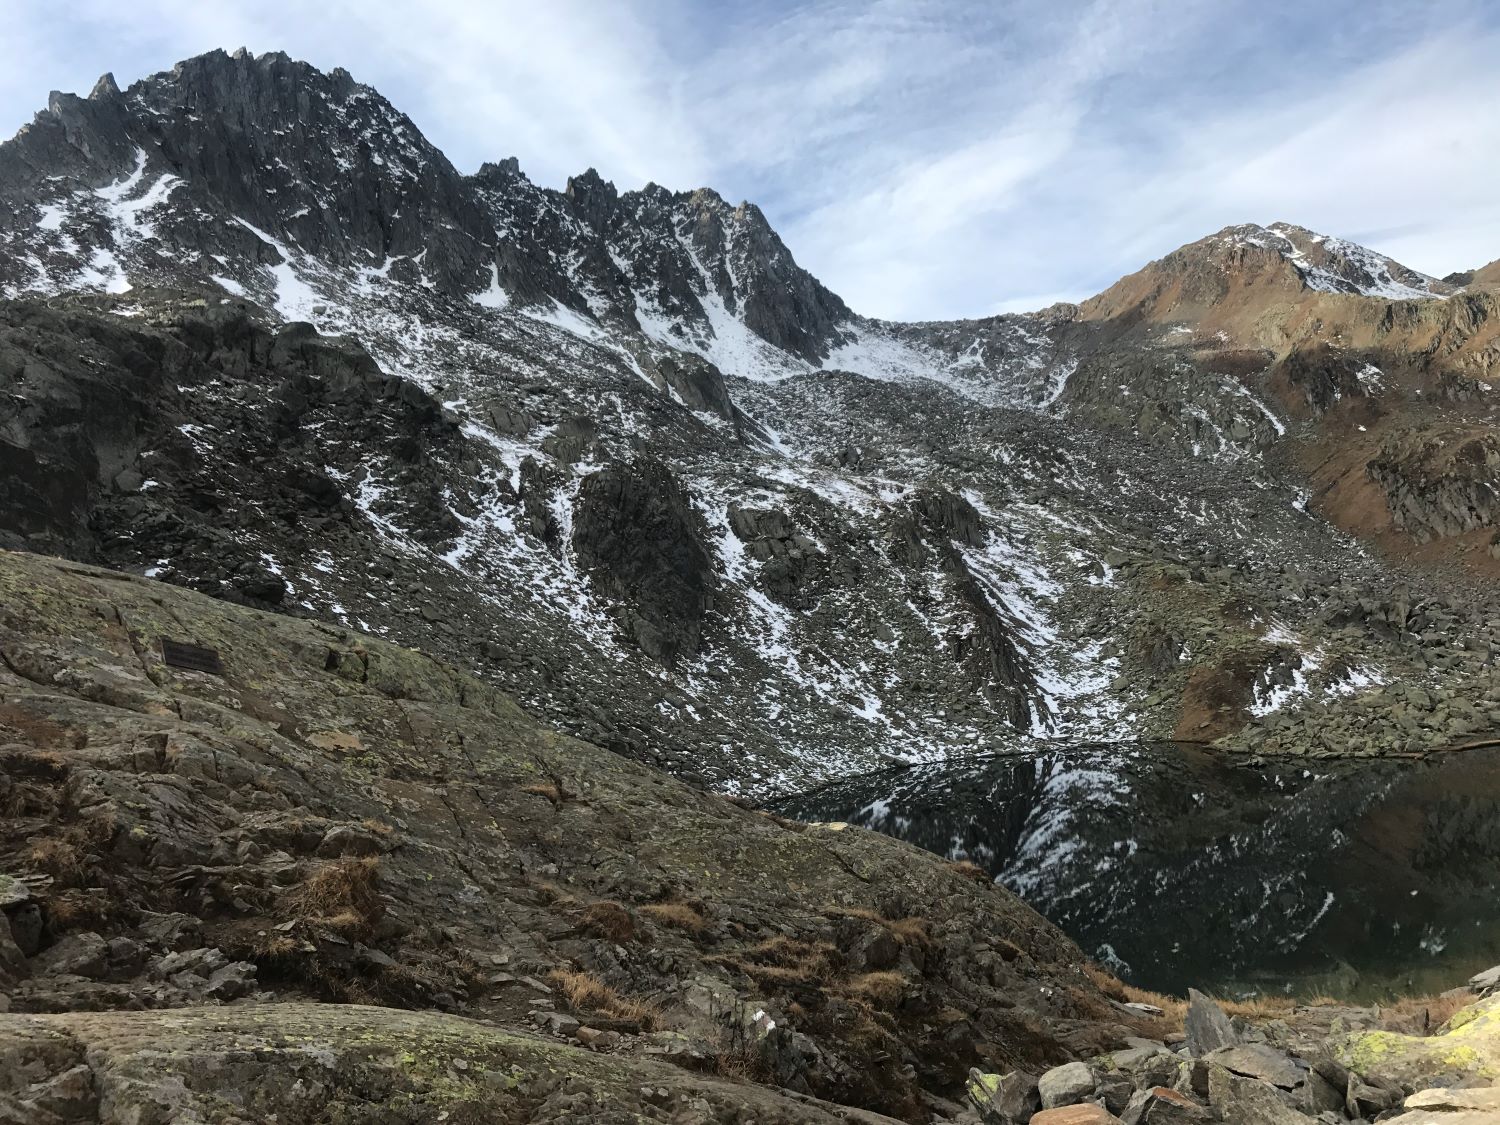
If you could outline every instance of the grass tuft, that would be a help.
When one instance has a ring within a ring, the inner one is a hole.
[[[661,926],[680,930],[694,937],[701,935],[708,927],[708,921],[701,909],[692,904],[681,902],[665,902],[650,904],[640,907],[638,912]]]
[[[636,928],[634,920],[626,908],[615,901],[598,901],[585,908],[581,921],[582,928],[592,935],[621,945],[635,937]]]
[[[657,1005],[645,1000],[624,996],[594,974],[573,969],[559,969],[551,972],[547,978],[563,995],[572,1009],[579,1012],[597,1012],[614,1019],[636,1022],[646,1031],[658,1029],[661,1022],[661,1010]]]
[[[287,895],[286,904],[293,916],[350,938],[367,938],[384,915],[384,901],[379,893],[379,859],[374,857],[340,859],[320,866]]]

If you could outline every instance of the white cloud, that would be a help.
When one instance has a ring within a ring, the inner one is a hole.
[[[554,185],[590,164],[627,189],[651,180],[684,189],[709,183],[731,198],[756,198],[799,258],[861,312],[906,318],[977,315],[1091,293],[1161,253],[1231,222],[1285,219],[1359,239],[1431,273],[1469,267],[1500,256],[1500,207],[1492,191],[1500,165],[1500,120],[1487,111],[1500,94],[1500,25],[1482,0],[1432,0],[1419,29],[1398,0],[1330,0],[1311,7],[1288,0],[1016,0],[1001,6],[979,0],[747,0],[726,6],[688,0],[366,1],[199,3],[188,0],[76,1],[63,10],[39,0],[12,0],[0,49],[0,130],[23,123],[52,86],[84,90],[106,69],[124,82],[214,46],[285,50],[325,68],[342,65],[392,98],[463,169],[514,153],[535,180]]]

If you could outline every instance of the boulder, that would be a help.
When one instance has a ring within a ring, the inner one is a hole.
[[[1309,1072],[1307,1068],[1299,1065],[1279,1051],[1263,1044],[1246,1044],[1216,1050],[1205,1057],[1211,1063],[1216,1063],[1237,1074],[1257,1079],[1286,1090],[1291,1090],[1302,1084]]]
[[[1415,1036],[1377,1030],[1353,1032],[1334,1046],[1337,1059],[1353,1071],[1368,1076],[1375,1073],[1411,1088],[1432,1085],[1432,1080],[1443,1074],[1489,1082],[1500,1076],[1500,992],[1460,1010],[1433,1036]]]
[[[1390,1090],[1361,1081],[1358,1076],[1351,1075],[1346,1094],[1345,1113],[1352,1118],[1374,1118],[1395,1105],[1400,1098]]]
[[[1313,1070],[1308,1073],[1306,1083],[1300,1090],[1299,1107],[1308,1113],[1316,1115],[1325,1112],[1342,1113],[1346,1102],[1347,1076],[1342,1087],[1329,1082],[1318,1070]]]
[[[26,958],[13,938],[8,917],[4,912],[0,912],[0,986],[8,985],[18,978],[27,974]]]
[[[1096,1087],[1096,1079],[1089,1066],[1081,1062],[1074,1062],[1048,1070],[1039,1078],[1038,1085],[1042,1105],[1045,1109],[1073,1105],[1092,1095]]]
[[[1108,1063],[1132,1080],[1135,1087],[1145,1089],[1157,1086],[1170,1086],[1176,1081],[1182,1060],[1159,1043],[1150,1043],[1144,1046],[1134,1047],[1114,1053],[1106,1058]]]
[[[1214,1112],[1180,1092],[1166,1087],[1158,1086],[1136,1092],[1121,1115],[1122,1125],[1189,1125],[1216,1120]]]
[[[26,881],[0,872],[0,919],[4,920],[0,928],[0,968],[3,968],[6,950],[12,948],[18,951],[21,957],[32,957],[41,949],[45,930],[45,919],[32,886]]]
[[[109,949],[107,940],[95,932],[84,932],[66,936],[34,958],[33,968],[37,973],[58,974],[68,974],[91,978],[102,977],[107,970]]]
[[[581,1022],[574,1017],[562,1013],[542,1011],[532,1013],[532,1020],[542,1026],[553,1035],[564,1038],[571,1038],[577,1035],[581,1028]]]
[[[1194,989],[1189,989],[1189,1005],[1184,1021],[1187,1051],[1194,1056],[1203,1056],[1217,1050],[1238,1045],[1241,1039],[1235,1031],[1229,1018],[1220,1006],[1208,996]]]
[[[1211,1065],[1209,1072],[1209,1102],[1225,1122],[1231,1122],[1235,1125],[1307,1125],[1316,1119],[1293,1108],[1284,1100],[1285,1096],[1274,1087],[1255,1079],[1238,1075],[1221,1066]]]
[[[986,1125],[1025,1125],[1041,1107],[1041,1102],[1037,1077],[1019,1070],[1005,1074],[986,1073],[971,1067],[966,1090],[969,1099]]]
[[[1102,1104],[1112,1112],[1118,1114],[1125,1110],[1135,1090],[1135,1085],[1127,1075],[1117,1073],[1098,1075],[1092,1100]]]
[[[386,850],[384,841],[374,832],[362,827],[346,824],[332,826],[325,834],[317,847],[317,855],[331,858],[351,856],[360,857],[377,855]]]
[[[606,1029],[602,1030],[582,1025],[575,1033],[575,1038],[584,1045],[598,1050],[608,1050],[617,1047],[624,1039],[620,1032]]]
[[[1500,989],[1500,964],[1471,977],[1468,983],[1471,990],[1481,996],[1487,996]]]
[[[224,1001],[238,999],[255,991],[256,987],[255,981],[257,967],[253,962],[237,961],[224,965],[210,974],[203,992],[206,997]]]
[[[1405,1099],[1403,1114],[1385,1119],[1388,1125],[1491,1125],[1500,1119],[1500,1088],[1493,1087],[1477,1089],[1429,1089],[1418,1092]]]
[[[1031,1117],[1030,1125],[1120,1125],[1120,1119],[1101,1106],[1089,1104],[1063,1107],[1044,1110]]]

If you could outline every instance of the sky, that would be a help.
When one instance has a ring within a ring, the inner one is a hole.
[[[341,65],[383,93],[464,171],[512,154],[535,182],[556,187],[590,165],[625,191],[653,181],[678,190],[710,185],[730,200],[757,202],[800,262],[862,314],[909,320],[980,316],[1084,298],[1164,253],[1233,223],[1287,221],[1355,240],[1436,276],[1500,259],[1500,2],[1488,0],[575,0],[131,0],[6,0],[0,44],[0,136],[10,136],[58,89],[84,93],[109,70],[122,85],[214,47],[282,50],[326,69]]]

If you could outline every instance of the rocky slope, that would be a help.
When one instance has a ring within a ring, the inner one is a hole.
[[[512,692],[533,715],[620,752],[726,788],[757,794],[793,789],[858,769],[1041,738],[1230,738],[1245,746],[1303,753],[1382,751],[1445,743],[1489,728],[1499,612],[1485,591],[1430,564],[1455,557],[1489,568],[1493,519],[1485,373],[1494,355],[1492,292],[1424,278],[1362,248],[1287,226],[1234,228],[1158,262],[1085,305],[975,321],[900,326],[862,318],[799,267],[755,206],[656,187],[621,193],[590,172],[556,192],[530,183],[512,159],[463,176],[396,109],[345,73],[246,53],[205,55],[121,90],[107,78],[86,98],[61,94],[0,153],[0,385],[0,459],[19,487],[3,499],[3,542],[128,569],[233,600],[336,620],[440,653]],[[1465,434],[1462,456],[1432,452],[1447,433]]]
[[[918,1119],[926,1097],[960,1092],[968,1066],[1036,1066],[1117,1041],[1131,1015],[1111,1007],[1081,970],[1078,949],[1011,894],[939,858],[864,830],[781,821],[691,788],[618,755],[540,728],[494,688],[428,656],[341,628],[242,608],[143,579],[11,552],[0,554],[0,866],[7,927],[0,934],[0,973],[11,1012],[113,1011],[229,1002],[373,1004],[452,1013],[419,1019],[339,1006],[176,1021],[187,1055],[195,1034],[266,1037],[324,1067],[306,1043],[356,1033],[373,1054],[328,1062],[319,1097],[344,1099],[345,1068],[400,1068],[401,1082],[536,1108],[548,1099],[577,1108],[622,1086],[685,1088],[661,1063],[755,1078],[805,1094]],[[8,1059],[33,1036],[69,1061],[96,1035],[126,1047],[162,1021],[99,1018],[6,1023]],[[165,1097],[108,1065],[82,1086],[115,1113]],[[164,640],[212,647],[219,672],[188,670],[164,660]],[[235,1071],[232,1049],[225,1074],[205,1074],[198,1092],[250,1089],[269,1057]],[[473,1074],[443,1077],[450,1063],[426,1059],[427,1041],[472,1049]],[[776,1101],[708,1085],[703,1097],[750,1106]],[[545,1035],[576,1039],[590,1026],[607,1061]],[[268,1088],[254,1118],[292,1094]]]
[[[430,656],[335,626],[262,612],[137,577],[23,553],[0,552],[0,1104],[0,1120],[35,1125],[281,1121],[420,1122],[857,1122],[1366,1121],[1414,1094],[1413,1105],[1486,1106],[1498,1062],[1495,998],[1464,1009],[1440,1030],[1425,1016],[1340,1007],[1272,1008],[1282,1018],[1261,1029],[1200,998],[1166,1013],[1086,963],[1079,949],[1013,895],[967,867],[847,824],[782,821],[540,726],[491,686]]]

